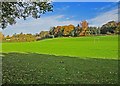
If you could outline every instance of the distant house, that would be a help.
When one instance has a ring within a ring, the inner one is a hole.
[[[38,36],[37,38],[36,36],[36,41],[42,40],[42,38]]]

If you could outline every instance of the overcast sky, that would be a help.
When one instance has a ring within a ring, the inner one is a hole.
[[[81,21],[86,20],[87,20],[90,26],[100,26],[104,24],[109,21],[113,21],[111,20],[117,21],[118,17],[118,11],[117,2],[55,2],[53,3],[54,9],[53,7],[54,11],[52,12],[50,12],[43,15],[42,14],[40,19],[34,19],[30,17],[25,20],[22,19],[18,20],[17,18],[17,23],[15,25],[9,26],[4,30],[2,31],[4,35],[11,35],[15,33],[21,33],[19,32],[27,33],[31,33],[33,34],[41,32],[39,31],[44,31],[49,30],[49,28],[53,26],[66,25],[72,24],[76,26],[78,23],[79,25]]]

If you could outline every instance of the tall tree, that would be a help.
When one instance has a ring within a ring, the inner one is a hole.
[[[50,35],[54,35],[54,31],[55,27],[50,27],[49,35],[50,33]]]
[[[32,16],[32,17],[38,19],[36,18],[40,18],[40,15],[50,11],[53,11],[53,6],[50,2],[49,4],[49,0],[46,0],[46,2],[1,2],[0,7],[0,25],[1,23],[0,27],[3,29],[5,29],[9,23],[9,25],[12,25],[16,23],[16,18],[20,18],[18,19],[23,18],[25,20],[27,17]]]
[[[86,21],[82,21],[81,24],[82,28],[82,32],[80,34],[81,36],[85,36],[86,35],[86,31],[88,28],[88,22]]]

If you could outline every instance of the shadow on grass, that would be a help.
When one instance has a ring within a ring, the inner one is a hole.
[[[25,54],[21,53],[3,53],[2,62],[3,84],[8,84],[12,83],[17,84],[116,84],[118,81],[118,60],[102,59],[82,59],[75,57],[60,56],[48,55],[32,53]]]

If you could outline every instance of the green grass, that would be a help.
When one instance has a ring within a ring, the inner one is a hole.
[[[118,60],[108,59],[92,59],[94,58],[86,59],[81,59],[76,57],[60,56],[48,55],[32,53],[25,54],[21,53],[7,53],[9,54],[4,53],[3,62],[3,70],[2,68],[3,76],[3,83],[6,84],[4,83],[10,84],[8,83],[21,84],[117,84],[118,82]]]
[[[95,36],[90,37],[86,37],[70,38],[62,38],[48,39],[37,42],[28,42],[24,43],[26,42],[20,43],[3,43],[2,46],[3,49],[1,50],[4,52],[20,52],[18,53],[22,52],[27,53],[31,52],[32,53],[47,54],[61,56],[68,56],[84,58],[88,57],[89,58],[98,58],[113,59],[117,59],[118,57],[118,36]]]
[[[62,38],[48,39],[36,42],[31,42],[11,43],[2,43],[2,49],[3,53],[2,62],[3,83],[26,84],[113,84],[118,83],[118,36],[113,35],[115,36],[98,36],[71,38]]]

